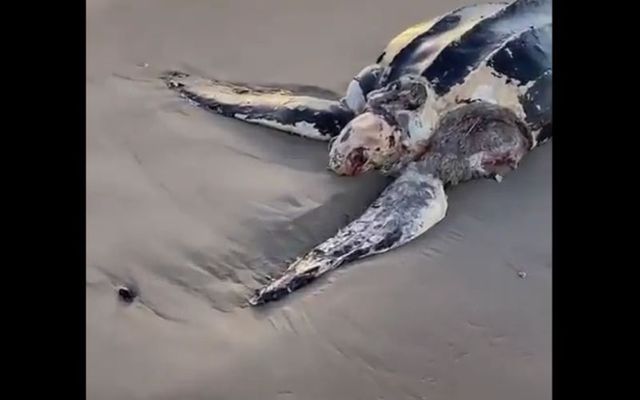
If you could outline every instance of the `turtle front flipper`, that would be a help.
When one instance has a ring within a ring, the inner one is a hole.
[[[303,257],[291,264],[282,276],[259,290],[249,301],[251,305],[258,305],[279,299],[314,280],[320,276],[345,264],[372,255],[382,253],[398,247],[418,237],[444,218],[447,208],[447,201],[442,181],[430,174],[424,174],[414,167],[410,167],[400,175],[360,217],[342,229],[334,236],[313,249]]]
[[[222,115],[238,119],[250,123],[265,126],[309,138],[326,141],[339,134],[342,128],[354,117],[354,113],[338,100],[338,95],[327,90],[310,86],[294,85],[285,85],[281,87],[250,85],[203,78],[176,71],[163,73],[161,78],[169,87],[202,107]]]

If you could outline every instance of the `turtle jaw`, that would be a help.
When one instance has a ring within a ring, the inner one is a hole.
[[[329,165],[329,169],[338,175],[343,176],[357,176],[369,171],[374,167],[371,163],[367,155],[367,150],[363,147],[358,147],[351,151],[344,157],[335,155],[330,156]]]

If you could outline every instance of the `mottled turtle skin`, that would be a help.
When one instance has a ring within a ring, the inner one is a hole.
[[[310,138],[329,142],[329,168],[338,174],[354,176],[373,169],[397,177],[364,214],[290,265],[281,277],[257,291],[250,301],[253,306],[278,299],[329,271],[354,260],[393,249],[416,238],[444,218],[447,211],[445,187],[476,178],[501,178],[516,167],[528,152],[551,138],[552,91],[551,23],[551,0],[518,0],[508,3],[490,3],[467,6],[407,29],[391,41],[373,64],[364,68],[350,83],[343,98],[321,88],[299,85],[263,86],[217,81],[174,71],[163,74],[162,78],[168,86],[199,105],[219,114]]]

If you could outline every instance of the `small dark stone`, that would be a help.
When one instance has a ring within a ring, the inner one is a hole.
[[[134,300],[137,295],[136,291],[133,289],[123,286],[118,288],[118,295],[120,299],[121,300],[126,303],[130,303]]]

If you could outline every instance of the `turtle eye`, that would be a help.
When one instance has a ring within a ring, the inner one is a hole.
[[[427,97],[427,93],[426,88],[421,84],[417,83],[411,86],[410,93],[410,99],[409,104],[411,108],[416,109],[423,105],[426,101]]]

